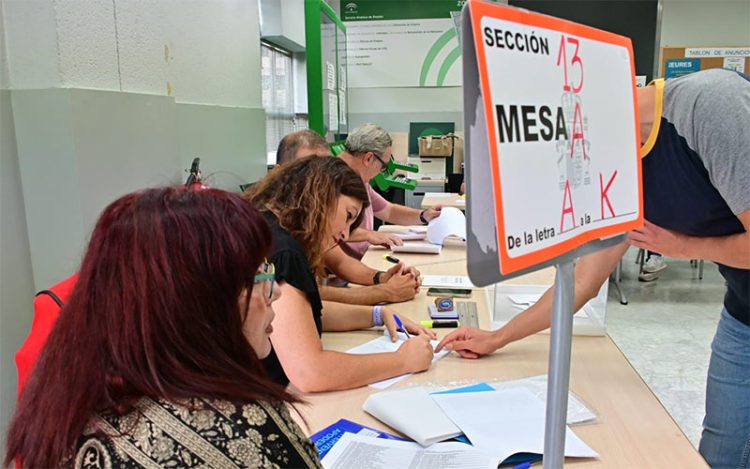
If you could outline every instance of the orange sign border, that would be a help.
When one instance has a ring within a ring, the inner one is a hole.
[[[496,231],[501,274],[505,275],[525,269],[562,255],[590,241],[618,234],[643,226],[643,196],[641,160],[639,156],[640,144],[640,134],[632,44],[630,39],[616,34],[553,17],[496,4],[491,4],[478,0],[469,0],[469,4],[480,78],[480,85],[484,102],[489,142],[497,227]],[[637,219],[583,232],[567,240],[514,258],[509,256],[504,241],[505,235],[499,162],[497,127],[490,124],[492,114],[487,65],[484,58],[485,48],[481,31],[481,20],[486,17],[496,18],[525,25],[553,30],[591,40],[624,47],[628,50],[631,67],[631,79],[633,94],[633,104],[635,112],[636,150],[632,157],[636,161],[638,177],[639,214]]]

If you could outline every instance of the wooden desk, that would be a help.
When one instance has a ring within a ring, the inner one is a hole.
[[[609,337],[587,337],[575,336],[573,340],[570,387],[599,417],[596,423],[573,426],[573,430],[601,456],[596,460],[566,459],[566,466],[575,467],[658,468],[690,468],[707,467],[701,456]],[[490,356],[477,360],[460,359],[456,354],[450,354],[424,372],[397,383],[392,389],[422,383],[429,385],[445,385],[455,382],[520,378],[547,373],[549,335],[538,334],[512,344]],[[301,408],[309,424],[308,435],[316,432],[342,418],[387,431],[397,433],[362,410],[362,404],[368,395],[378,391],[368,386],[354,390],[304,395],[304,399],[311,405]],[[423,273],[460,275],[465,274],[465,250],[460,243],[446,245],[439,257],[447,263],[424,265],[439,256],[412,254],[398,256],[409,264],[423,264],[419,268]],[[326,349],[343,351],[382,335],[380,331],[358,331],[349,333],[327,333],[322,336]],[[398,312],[415,320],[428,319],[427,305],[432,299],[425,296],[424,290],[414,300],[394,306]],[[484,289],[475,289],[470,300],[478,302],[481,327],[488,328],[490,320]],[[377,268],[388,267],[380,249],[372,249],[365,255],[365,262]],[[549,282],[555,271],[546,270],[517,281],[528,283]],[[435,329],[441,337],[451,330]]]
[[[421,208],[426,209],[440,205],[444,207],[454,207],[463,210],[466,208],[466,201],[465,197],[456,193],[452,193],[448,196],[436,196],[429,192],[426,192],[421,204]]]

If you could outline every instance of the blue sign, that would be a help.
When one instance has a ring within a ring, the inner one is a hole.
[[[666,61],[665,70],[665,79],[674,78],[696,72],[700,70],[701,59],[670,59]]]

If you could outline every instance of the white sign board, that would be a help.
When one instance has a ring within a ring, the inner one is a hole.
[[[494,231],[501,275],[506,275],[550,261],[593,240],[619,234],[642,224],[642,199],[633,56],[630,39],[554,18],[498,5],[470,2],[472,43],[464,51],[464,60],[468,61],[469,49],[474,56],[465,67],[477,67],[481,99],[480,109],[471,108],[472,103],[465,103],[465,113],[471,121],[475,112],[483,112],[484,126],[470,131],[487,134],[486,153],[470,155],[470,165],[478,158],[488,158],[490,196],[476,198],[474,179],[470,179],[469,210],[488,210],[474,204],[480,200],[490,201],[495,217]]]

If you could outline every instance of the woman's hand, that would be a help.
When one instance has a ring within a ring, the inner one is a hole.
[[[387,307],[382,307],[381,312],[381,317],[393,343],[398,339],[398,327],[393,316],[397,313],[392,309]],[[402,315],[398,315],[408,332],[412,334],[423,335],[428,338],[433,340],[437,338],[437,336],[433,330],[419,325],[411,320]]]
[[[435,354],[444,348],[457,352],[461,357],[475,359],[485,355],[490,354],[499,348],[495,334],[492,332],[486,331],[472,327],[463,326],[450,333],[442,339],[435,349]]]
[[[400,356],[403,361],[405,373],[415,373],[427,370],[432,363],[433,355],[432,347],[427,337],[423,335],[419,335],[403,343],[399,348],[396,353]]]

